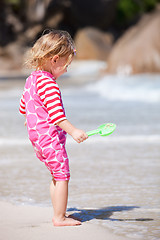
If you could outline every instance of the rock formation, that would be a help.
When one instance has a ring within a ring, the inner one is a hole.
[[[160,9],[157,9],[154,13],[143,16],[139,23],[133,27],[132,27],[117,41],[112,50],[107,60],[108,67],[107,70],[108,73],[115,73],[130,74],[150,72],[160,72]]]
[[[83,28],[89,26],[96,27],[100,29],[106,29],[112,22],[114,18],[116,11],[116,5],[119,0],[108,0],[104,1],[98,0],[86,0],[85,2],[80,0],[27,0],[29,1],[23,0],[19,1],[19,5],[17,5],[13,8],[11,4],[7,4],[6,0],[1,0],[0,3],[1,10],[0,23],[0,64],[3,64],[3,69],[17,69],[22,67],[23,61],[23,55],[27,47],[32,46],[34,42],[42,33],[44,29],[48,29],[57,28],[66,30],[70,32],[73,38],[79,28]],[[98,37],[97,32],[95,37],[93,37],[92,44],[96,48],[100,50],[104,47],[95,46],[96,40],[94,39]],[[94,58],[99,58],[98,53],[93,53]],[[15,7],[16,7],[16,11],[14,12]],[[101,42],[103,41],[100,36]]]
[[[95,28],[87,27],[89,28],[85,28],[78,31],[75,37],[75,43],[77,51],[77,59],[88,59],[105,60],[110,52],[113,42],[113,36],[110,34],[108,34],[99,30]]]
[[[75,39],[77,50],[77,59],[88,59],[107,60],[108,68],[108,72],[111,73],[123,72],[128,74],[142,72],[160,72],[159,62],[160,64],[160,10],[155,11],[155,13],[143,17],[138,24],[126,31],[126,33],[113,45],[113,37],[107,31],[112,31],[117,39],[121,33],[117,35],[115,23],[116,7],[119,0],[107,0],[103,1],[99,0],[85,0],[85,2],[81,0],[18,0],[14,1],[8,0],[0,0],[0,7],[1,11],[0,18],[0,64],[2,70],[8,70],[21,69],[23,62],[23,56],[28,47],[32,46],[36,39],[41,36],[43,30],[55,28],[67,30]]]

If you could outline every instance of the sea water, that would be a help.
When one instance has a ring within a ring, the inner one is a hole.
[[[68,119],[76,126],[87,131],[91,130],[104,123],[111,122],[116,123],[117,127],[116,131],[111,135],[106,137],[96,136],[89,137],[84,143],[77,144],[69,135],[67,141],[67,149],[70,160],[71,178],[69,192],[68,211],[78,216],[84,221],[90,221],[91,224],[98,224],[108,228],[117,234],[137,239],[154,240],[160,239],[160,118],[160,75],[153,75],[149,74],[130,76],[114,76],[106,75],[100,76],[97,74],[98,70],[97,64],[85,63],[85,66],[80,65],[65,77],[59,80],[62,87],[62,93],[64,104]],[[13,202],[17,204],[34,204],[42,206],[51,206],[49,191],[50,174],[43,164],[36,158],[31,145],[28,139],[23,117],[18,114],[19,99],[23,88],[24,80],[13,80],[10,76],[5,81],[1,77],[0,84],[0,161],[1,176],[0,180],[1,194],[1,200]]]

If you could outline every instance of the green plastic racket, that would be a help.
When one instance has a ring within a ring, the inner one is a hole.
[[[86,132],[87,135],[90,136],[97,134],[100,134],[101,136],[105,136],[109,135],[114,132],[115,128],[116,130],[116,125],[112,123],[105,123],[107,124],[103,124],[96,129],[91,131]]]

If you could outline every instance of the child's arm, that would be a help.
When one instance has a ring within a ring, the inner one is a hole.
[[[26,122],[26,112],[24,98],[24,94],[22,94],[20,101],[19,111],[21,115],[22,114],[25,118],[24,126],[25,124],[25,127],[27,123]]]
[[[67,119],[64,120],[57,123],[56,124],[65,131],[73,137],[73,139],[79,143],[80,143],[87,139],[88,137],[88,135],[83,131],[84,130],[78,129],[71,124]]]
[[[25,106],[24,95],[23,93],[20,100],[20,104],[19,109],[20,114],[25,115],[26,113]]]
[[[46,78],[41,78],[37,79],[37,91],[40,98],[46,107],[47,107],[49,115],[54,125],[57,125],[62,129],[72,136],[78,143],[82,142],[88,138],[88,135],[82,130],[76,128],[67,120],[65,115],[63,109],[61,101],[60,91],[57,84],[52,80],[54,79]]]

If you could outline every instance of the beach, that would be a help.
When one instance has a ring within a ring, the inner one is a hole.
[[[52,209],[47,207],[25,206],[19,206],[13,205],[9,203],[0,202],[1,218],[1,228],[0,226],[1,234],[0,239],[4,239],[8,240],[15,239],[19,240],[23,239],[26,240],[30,239],[37,240],[48,239],[46,240],[52,239],[56,239],[60,240],[65,239],[77,239],[82,240],[80,239],[97,240],[97,239],[104,240],[126,240],[126,238],[118,236],[118,237],[114,234],[108,231],[104,228],[87,223],[84,223],[83,225],[75,227],[53,227],[51,220],[52,216]]]
[[[69,227],[57,228],[52,226],[52,210],[49,192],[49,186],[51,179],[50,173],[43,164],[36,157],[29,141],[24,123],[24,118],[18,114],[19,101],[27,74],[18,75],[14,74],[1,74],[0,79],[0,172],[1,176],[0,181],[1,194],[0,198],[1,220],[1,239],[5,240],[14,239],[48,239],[52,238],[89,239],[119,240],[123,239],[156,240],[160,239],[160,162],[160,124],[159,120],[160,116],[160,79],[159,75],[146,74],[131,76],[116,76],[106,75],[98,70],[104,66],[104,62],[83,62],[75,64],[73,68],[63,77],[58,82],[61,88],[64,104],[68,119],[76,126],[87,131],[97,128],[101,124],[108,122],[116,123],[117,129],[112,135],[105,137],[95,136],[89,137],[83,144],[78,144],[68,135],[66,147],[70,161],[71,178],[69,186],[69,196],[67,212],[81,219],[83,224],[78,227]]]

